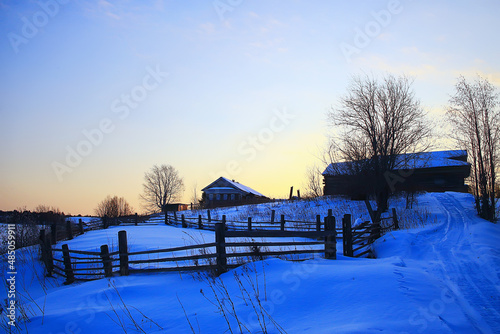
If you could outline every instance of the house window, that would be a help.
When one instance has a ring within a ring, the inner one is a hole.
[[[223,200],[227,200],[227,194],[224,194],[223,196]]]
[[[220,200],[220,194],[216,194],[216,200]]]
[[[231,200],[234,201],[235,199],[235,194],[231,194]]]
[[[213,194],[209,194],[208,196],[209,200],[213,200]]]

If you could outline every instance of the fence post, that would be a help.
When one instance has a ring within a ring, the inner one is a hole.
[[[41,231],[40,229],[40,234],[39,238],[41,251],[42,261],[44,262],[47,272],[47,276],[51,277],[52,276],[53,268],[53,261],[51,245],[50,239],[50,235],[46,234],[46,230],[42,229]]]
[[[45,234],[46,236],[45,232],[46,233],[45,229],[41,229],[39,232],[39,240],[41,241],[45,241]]]
[[[372,243],[377,239],[381,237],[381,225],[380,221],[373,225],[374,228],[372,234],[372,238],[370,239],[370,243]]]
[[[271,224],[274,224],[275,218],[275,210],[272,210],[271,213]]]
[[[351,215],[349,214],[345,214],[342,220],[343,236],[343,249],[344,256],[347,256],[352,257],[353,255],[352,232]]]
[[[135,220],[135,226],[139,225],[138,224],[138,215],[139,214],[135,213],[135,218],[134,216]]]
[[[316,215],[316,231],[319,231],[317,232],[321,231],[321,219],[320,215]]]
[[[325,229],[325,231],[331,232],[332,233],[326,236],[325,237],[325,259],[336,259],[336,234],[335,221],[335,217],[331,216],[328,216],[326,220]]]
[[[62,247],[63,258],[64,268],[66,276],[66,280],[63,284],[71,284],[75,281],[74,274],[71,263],[71,259],[68,246],[67,244],[63,244]]]
[[[177,211],[173,211],[174,216],[174,220],[176,224],[177,223],[177,219],[178,221],[177,216]]]
[[[326,224],[331,222],[329,222],[333,217],[333,222],[335,222],[335,219],[332,214],[332,209],[328,209],[327,221],[326,219],[325,222],[325,230],[326,228]],[[334,227],[335,229],[335,226]]]
[[[187,223],[186,223],[184,214],[181,215],[182,228],[187,228]]]
[[[52,276],[54,265],[52,250],[51,245],[50,235],[45,235],[44,244],[45,244],[46,258],[46,263],[48,274],[49,277],[53,277]]]
[[[399,230],[399,222],[397,216],[396,209],[394,208],[392,208],[393,219],[394,227],[395,230]]]
[[[201,214],[199,215],[198,216],[198,229],[203,229],[202,218]]]
[[[120,273],[121,276],[125,276],[129,275],[129,264],[128,251],[127,234],[125,230],[123,230],[118,232],[119,248]]]
[[[55,245],[57,241],[57,223],[55,222],[53,222],[51,226],[51,239],[52,245]]]
[[[250,217],[248,217],[248,224],[247,228],[249,232],[250,231],[252,230],[252,218]]]
[[[41,229],[39,233],[39,240],[40,244],[42,261],[43,261],[46,267],[47,271],[48,271],[47,255],[46,242],[46,238],[45,229]]]
[[[168,213],[165,209],[165,215],[164,220],[166,225],[170,224],[169,223],[168,217]]]
[[[285,218],[283,213],[281,216],[281,231],[285,231]]]
[[[71,223],[72,222],[68,220],[67,222],[66,220],[66,230],[67,238],[70,240],[74,239],[73,238],[73,233]]]
[[[222,223],[215,223],[216,258],[216,263],[217,265],[216,270],[216,274],[219,275],[227,271],[227,262],[225,246],[225,215],[223,215],[223,219]]]
[[[84,228],[82,219],[80,217],[78,224],[79,228],[79,232],[80,234],[84,234]]]
[[[111,277],[112,275],[112,267],[111,260],[110,258],[108,245],[103,245],[99,248],[101,249],[101,253],[100,255],[102,259],[104,272],[105,277]]]
[[[210,210],[207,210],[207,216],[208,222],[211,222],[211,215]]]

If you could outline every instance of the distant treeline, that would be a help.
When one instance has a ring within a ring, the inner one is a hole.
[[[43,212],[32,212],[27,210],[21,211],[16,210],[12,211],[0,211],[0,224],[27,224],[46,225],[55,223],[59,224],[59,223],[63,224],[67,216],[62,212],[55,212],[51,211]],[[81,217],[81,215],[78,216]]]

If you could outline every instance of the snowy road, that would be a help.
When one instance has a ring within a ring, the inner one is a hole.
[[[426,241],[431,241],[432,245],[426,257],[430,264],[429,271],[433,274],[454,294],[454,298],[464,314],[477,333],[498,333],[500,329],[500,279],[497,271],[500,265],[499,249],[484,249],[480,247],[480,243],[475,244],[474,224],[483,222],[472,209],[464,207],[457,199],[458,194],[446,193],[433,195],[437,200],[447,216],[446,224],[436,231],[435,237]],[[453,320],[442,318],[443,323],[453,332]],[[488,237],[483,235],[477,237]]]

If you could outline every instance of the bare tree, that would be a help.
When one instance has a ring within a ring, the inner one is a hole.
[[[40,204],[34,210],[35,213],[45,213],[64,214],[59,208],[52,206]]]
[[[118,197],[116,196],[112,197],[108,195],[105,199],[98,204],[95,210],[96,215],[102,217],[107,216],[111,218],[117,218],[115,217],[125,216],[133,214],[133,209],[126,200],[122,197]]]
[[[52,206],[40,204],[34,210],[38,218],[39,225],[50,225],[54,223],[59,224],[64,223],[65,214],[59,208]]]
[[[318,166],[315,165],[307,168],[306,175],[307,180],[305,196],[310,198],[323,196],[323,190],[322,175],[320,170]]]
[[[193,191],[192,195],[191,202],[193,206],[193,208],[198,209],[199,209],[200,205],[200,199],[198,197],[197,187],[197,183],[195,183],[193,187]]]
[[[157,212],[162,210],[165,204],[169,204],[178,199],[182,194],[184,190],[184,183],[183,179],[172,165],[162,165],[160,166],[154,165],[149,172],[145,173],[143,188],[144,193],[141,196],[146,210],[150,212]]]
[[[496,171],[499,156],[500,126],[499,96],[494,86],[486,79],[479,76],[473,82],[469,82],[461,75],[455,86],[455,94],[451,96],[447,113],[447,117],[452,126],[453,131],[451,135],[461,147],[465,147],[472,162],[470,182],[472,192],[475,197],[476,208],[479,215],[484,218],[493,221],[496,215],[495,210],[496,203],[495,188],[497,184]]]
[[[396,155],[414,153],[428,149],[431,129],[425,113],[421,107],[412,90],[412,80],[405,76],[387,75],[380,81],[367,76],[354,78],[348,90],[347,94],[340,99],[339,107],[332,110],[328,115],[335,134],[331,140],[330,151],[331,162],[353,162],[342,165],[349,171],[342,171],[354,175],[359,175],[357,185],[364,188],[367,195],[374,195],[377,203],[378,210],[385,211],[388,205],[388,201],[391,190],[386,179],[388,173],[397,169],[398,160]]]

